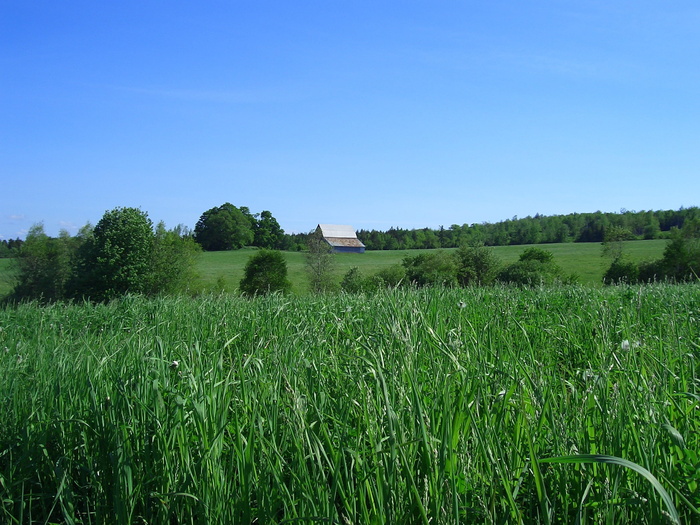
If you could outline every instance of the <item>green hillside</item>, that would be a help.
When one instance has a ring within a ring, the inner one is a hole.
[[[564,243],[533,245],[552,252],[556,261],[563,269],[566,274],[578,274],[581,284],[600,285],[604,274],[611,261],[601,256],[601,243]],[[199,271],[202,283],[206,287],[215,287],[223,283],[228,291],[237,289],[246,262],[256,249],[245,249],[235,251],[203,253],[199,262]],[[395,251],[368,251],[363,254],[337,254],[335,268],[336,277],[338,282],[350,268],[357,266],[363,274],[369,275],[385,267],[400,263],[407,256],[412,256],[428,250],[399,250]],[[624,250],[635,262],[661,258],[667,240],[647,240],[645,241],[629,241],[624,243]],[[305,272],[305,254],[297,252],[286,252],[286,256],[290,278],[296,293],[306,293],[308,282]],[[504,264],[514,262],[527,246],[514,246],[494,247],[494,252]]]

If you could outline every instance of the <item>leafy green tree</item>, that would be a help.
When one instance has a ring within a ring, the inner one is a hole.
[[[42,224],[36,224],[29,230],[25,242],[21,245],[18,256],[14,261],[17,280],[10,297],[15,300],[36,299],[46,302],[58,300],[65,298],[72,271],[72,263],[75,255],[77,244],[73,242],[66,231],[61,231],[59,238],[52,238],[46,235]]]
[[[681,229],[675,228],[671,229],[671,239],[665,248],[661,264],[665,277],[673,279],[677,281],[687,281],[700,280],[700,218],[687,219]]]
[[[323,238],[319,228],[308,235],[307,243],[306,266],[311,290],[315,293],[322,293],[332,291],[336,288],[332,278],[335,261],[335,257],[331,247]]]
[[[8,240],[4,239],[0,240],[0,258],[8,258],[16,256],[18,253],[20,248],[24,242],[24,241],[18,238],[16,239],[10,239]]]
[[[161,222],[153,232],[152,224],[146,213],[136,208],[117,208],[107,212],[94,228],[88,224],[73,237],[63,230],[58,238],[50,238],[44,233],[43,226],[37,225],[30,231],[17,262],[17,283],[10,299],[38,299],[46,301],[80,298],[105,301],[127,293],[145,294],[170,293],[186,289],[194,277],[195,257],[201,249],[181,227],[168,231]]]
[[[254,239],[253,227],[255,220],[250,214],[247,208],[240,209],[229,203],[226,203],[218,207],[213,208],[204,212],[196,224],[194,232],[196,241],[207,251],[216,251],[236,249],[252,244]]]
[[[92,235],[82,247],[78,269],[77,283],[75,292],[79,295],[101,301],[111,299],[127,293],[147,293],[153,290],[152,257],[154,246],[153,225],[146,212],[136,208],[122,207],[106,212],[92,231]]]
[[[270,211],[263,211],[255,222],[254,231],[254,239],[253,244],[258,247],[272,249],[282,249],[284,245],[284,231],[276,220],[272,215]]]
[[[602,243],[603,249],[603,256],[611,257],[614,261],[622,258],[624,246],[624,241],[633,240],[634,236],[630,230],[626,228],[618,226],[610,226],[606,228],[604,235],[604,239]]]
[[[456,263],[457,264],[456,275],[458,283],[463,286],[474,285],[489,285],[493,283],[501,265],[492,248],[484,246],[483,243],[477,243],[470,246],[464,245],[459,248],[455,253]]]
[[[281,251],[262,249],[249,258],[244,270],[244,276],[240,282],[240,288],[241,292],[248,296],[264,295],[273,292],[279,292],[286,293],[291,290],[291,284],[287,277],[287,263]]]
[[[180,226],[170,230],[166,229],[165,225],[161,220],[156,227],[153,242],[153,248],[151,256],[151,276],[148,293],[152,294],[163,293],[173,293],[186,290],[197,277],[195,270],[196,259],[201,251],[200,247],[184,227]]]

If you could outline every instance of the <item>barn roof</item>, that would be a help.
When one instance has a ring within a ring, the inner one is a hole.
[[[358,238],[353,227],[348,225],[339,225],[323,224],[319,224],[323,237],[344,238]]]
[[[364,244],[357,238],[354,228],[348,225],[341,225],[319,224],[318,226],[320,229],[323,237],[332,247],[347,247],[364,248]]]

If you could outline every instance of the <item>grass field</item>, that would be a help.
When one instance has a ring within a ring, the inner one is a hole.
[[[212,291],[237,291],[247,259],[254,253],[255,249],[244,249],[234,251],[202,253],[197,268],[201,281],[192,284],[194,289],[206,289]],[[602,276],[611,262],[601,256],[601,245],[597,243],[567,243],[558,244],[534,245],[552,252],[556,261],[567,275],[573,273],[578,275],[582,284],[597,286],[601,285]],[[400,263],[404,257],[416,255],[424,250],[403,250],[401,251],[369,251],[364,254],[337,254],[335,261],[335,276],[338,283],[347,271],[354,266],[359,267],[364,275],[369,275],[387,266]],[[305,257],[303,253],[295,252],[284,252],[288,265],[289,277],[293,285],[293,291],[298,294],[308,293],[308,278],[305,271]],[[633,260],[640,261],[661,258],[666,243],[663,239],[650,241],[630,241],[625,243],[625,251]],[[12,288],[10,273],[11,259],[0,259],[0,298],[10,292]],[[506,264],[515,261],[527,246],[494,247],[495,254]]]
[[[3,420],[0,430],[0,523],[146,524],[246,523],[436,523],[696,523],[700,522],[700,416],[700,296],[697,285],[657,285],[642,287],[586,287],[393,290],[371,296],[272,296],[249,300],[233,295],[149,299],[129,297],[103,305],[22,305],[0,309],[0,398]]]
[[[572,273],[578,275],[582,284],[600,286],[604,272],[610,264],[611,260],[601,257],[601,243],[568,243],[560,244],[533,245],[552,252],[556,261],[567,275]],[[250,249],[228,252],[209,252],[202,255],[198,267],[204,286],[214,287],[219,277],[228,291],[236,290],[241,279],[246,262],[254,251]],[[424,250],[403,250],[401,251],[369,251],[363,254],[337,254],[335,272],[337,282],[353,266],[358,266],[365,275],[369,275],[387,266],[400,263],[404,257],[416,255]],[[624,251],[632,260],[641,261],[661,258],[667,241],[660,240],[650,241],[629,241],[624,243]],[[286,252],[286,256],[290,278],[296,293],[305,293],[308,289],[308,279],[305,273],[305,255],[297,252]],[[520,255],[528,246],[494,247],[495,254],[506,264],[516,261]]]

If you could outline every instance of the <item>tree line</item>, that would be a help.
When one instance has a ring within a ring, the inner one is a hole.
[[[618,213],[595,212],[548,216],[539,215],[510,219],[494,223],[455,224],[449,227],[412,229],[392,228],[386,231],[359,229],[357,234],[368,250],[391,250],[456,248],[463,245],[501,246],[575,242],[604,242],[608,230],[624,231],[625,240],[670,238],[673,228],[681,229],[687,220],[700,217],[699,207],[690,207],[677,210],[647,211],[632,211],[622,210]],[[193,231],[181,226],[183,234],[191,236],[206,251],[230,250],[248,246],[287,251],[303,251],[307,249],[310,233],[286,233],[269,210],[254,214],[245,206],[237,207],[228,202],[203,212]],[[10,257],[17,254],[24,241],[18,239],[0,240],[0,257]]]
[[[147,213],[135,208],[116,208],[106,213],[94,228],[88,224],[73,237],[63,230],[57,238],[47,236],[41,223],[32,227],[15,258],[16,283],[8,300],[17,301],[31,299],[45,301],[76,300],[106,301],[129,293],[147,295],[186,292],[193,279],[196,256],[205,244],[211,249],[233,249],[257,242],[266,245],[248,260],[240,286],[241,293],[249,296],[290,291],[286,262],[280,248],[284,246],[284,233],[269,212],[253,215],[243,209],[227,204],[204,212],[193,233],[183,226],[168,230],[162,222],[154,226]],[[357,267],[348,271],[339,286],[332,278],[334,254],[317,230],[302,237],[307,255],[307,269],[312,292],[319,293],[341,290],[350,293],[374,291],[381,288],[403,286],[482,286],[498,283],[522,286],[576,282],[576,276],[563,274],[550,252],[533,246],[526,249],[515,263],[503,266],[490,247],[479,241],[461,245],[457,250],[435,250],[405,257],[401,263],[365,277]],[[632,234],[625,226],[606,226],[603,237],[603,253],[613,260],[604,277],[605,284],[634,283],[667,280],[679,282],[700,280],[700,216],[685,215],[682,227],[673,226],[669,232],[669,241],[661,259],[640,264],[628,259],[624,252],[624,243]],[[225,231],[227,222],[232,237],[225,243],[214,235]],[[242,235],[246,237],[237,244],[232,240]]]
[[[624,230],[628,240],[668,238],[673,228],[681,228],[687,220],[700,216],[700,208],[690,207],[677,210],[655,211],[631,211],[623,210],[619,213],[608,213],[600,212],[547,216],[539,215],[510,219],[494,223],[454,224],[448,228],[430,229],[411,229],[391,228],[386,231],[374,230],[358,230],[357,235],[368,250],[390,250],[456,248],[463,245],[480,243],[489,246],[521,245],[574,242],[604,242],[606,230],[617,228]]]

